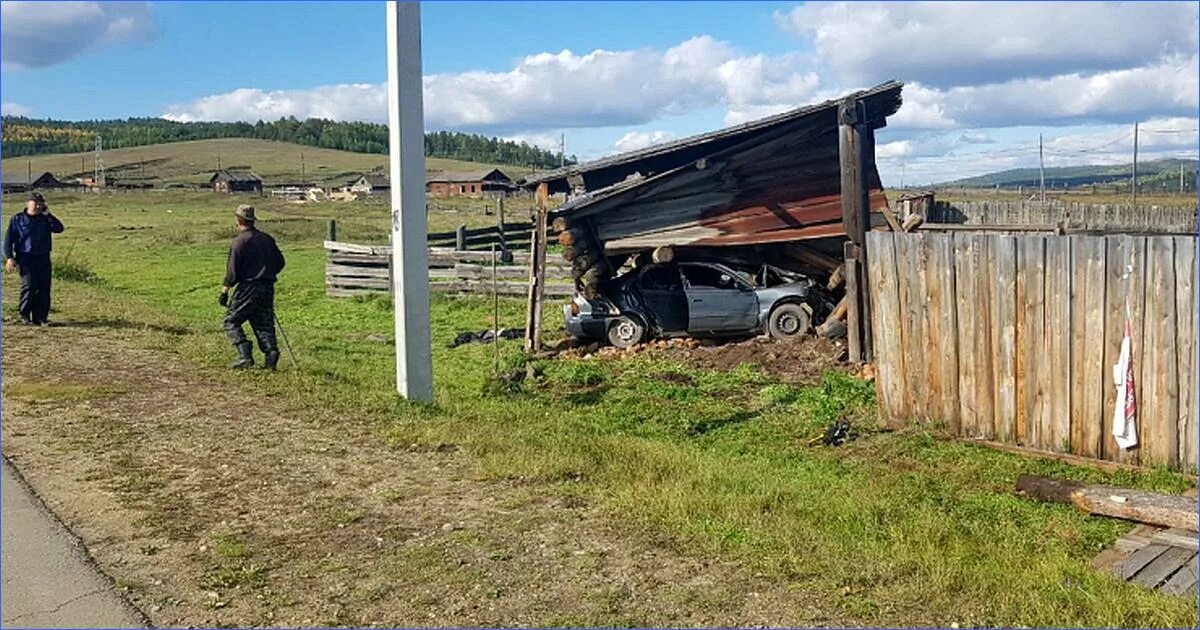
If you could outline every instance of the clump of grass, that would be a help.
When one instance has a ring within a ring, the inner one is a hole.
[[[91,267],[86,261],[65,259],[57,262],[52,265],[52,277],[57,280],[75,282],[97,284],[101,282],[101,278],[93,271]]]

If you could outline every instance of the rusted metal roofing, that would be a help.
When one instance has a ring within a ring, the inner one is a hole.
[[[480,182],[485,180],[500,183],[511,183],[512,181],[504,172],[498,169],[486,169],[466,172],[454,172],[446,171],[430,174],[426,179],[427,183],[437,182],[458,183]]]
[[[210,179],[210,183],[220,180],[238,183],[261,183],[262,179],[258,175],[251,171],[238,169],[223,169],[215,172]]]
[[[555,216],[565,216],[573,223],[585,222],[610,253],[673,245],[727,246],[785,242],[843,235],[837,111],[838,99],[715,133],[608,159],[603,165],[585,165],[542,176],[539,181],[554,182],[582,176],[589,192],[576,196],[552,212]],[[865,101],[871,125],[878,127],[899,108],[901,84],[893,82],[847,96]],[[876,211],[888,205],[871,155],[867,175],[872,210]],[[597,172],[601,181],[625,171],[622,179],[598,189],[590,188]],[[675,165],[656,173],[643,173],[649,163]]]

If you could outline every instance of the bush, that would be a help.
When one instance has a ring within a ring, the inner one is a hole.
[[[101,282],[101,278],[93,272],[90,266],[85,261],[71,260],[63,260],[52,264],[52,277],[57,280],[87,283],[97,283]]]

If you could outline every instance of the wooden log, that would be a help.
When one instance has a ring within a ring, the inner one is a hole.
[[[843,265],[839,265],[833,270],[827,283],[827,288],[831,291],[835,290],[843,285],[845,280],[845,269]]]
[[[568,220],[564,217],[556,217],[552,222],[552,229],[557,232],[562,232],[568,229],[569,225]]]
[[[1193,498],[1174,495],[1167,495],[1134,489],[1084,484],[1080,482],[1061,480],[1034,475],[1022,474],[1017,481],[1017,490],[1029,496],[1047,501],[1070,504],[1091,514],[1114,517],[1163,527],[1185,529],[1192,532],[1197,532],[1197,501]]]
[[[885,207],[880,210],[893,233],[902,231],[901,225],[897,219],[894,212],[889,208]]]
[[[903,232],[910,232],[918,228],[924,221],[923,216],[916,214],[910,214],[904,221],[900,227]]]
[[[845,321],[848,313],[849,305],[849,301],[848,297],[844,296],[842,298],[831,312],[827,319],[841,321]]]

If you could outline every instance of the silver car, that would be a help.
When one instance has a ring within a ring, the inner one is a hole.
[[[590,300],[576,293],[571,303],[563,306],[567,333],[575,337],[605,340],[618,347],[628,347],[653,337],[693,336],[698,337],[743,336],[767,333],[778,339],[806,333],[832,310],[833,302],[823,288],[809,278],[765,264],[756,277],[738,272],[722,264],[703,262],[682,262],[650,265],[635,269],[612,280],[602,287],[600,297]]]

